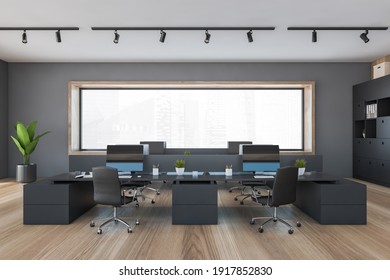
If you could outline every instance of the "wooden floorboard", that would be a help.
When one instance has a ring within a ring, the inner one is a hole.
[[[233,199],[235,193],[229,193],[228,188],[232,185],[224,184],[219,185],[219,220],[217,225],[172,225],[171,216],[171,185],[160,185],[161,194],[156,197],[156,204],[151,204],[149,200],[142,201],[139,208],[129,205],[120,209],[117,213],[133,224],[133,233],[128,233],[122,224],[112,224],[103,229],[103,235],[96,234],[96,229],[89,226],[90,221],[96,217],[106,218],[111,215],[111,208],[106,206],[96,206],[69,225],[23,225],[23,186],[10,179],[1,179],[0,184],[0,260],[32,260],[37,259],[56,260],[79,259],[104,260],[108,259],[117,260],[131,259],[142,260],[247,260],[259,259],[284,260],[294,259],[299,260],[390,259],[390,188],[367,183],[368,189],[368,199],[367,203],[368,219],[367,225],[321,225],[293,206],[280,207],[279,216],[301,221],[303,227],[297,228],[292,236],[287,233],[288,228],[282,224],[272,222],[265,227],[264,233],[260,234],[257,230],[258,225],[249,225],[250,217],[270,215],[272,210],[249,201],[242,205]],[[142,224],[135,226],[135,218],[140,218]]]

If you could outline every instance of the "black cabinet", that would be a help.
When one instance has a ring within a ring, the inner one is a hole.
[[[366,207],[367,196],[366,185],[361,184],[347,180],[341,180],[337,183],[325,182],[298,182],[297,187],[297,199],[294,204],[315,220],[322,224],[367,224],[367,205]]]
[[[176,180],[172,186],[172,224],[218,224],[218,194],[217,184],[213,181],[206,180],[206,181],[199,180],[189,181],[184,181]]]
[[[354,177],[387,186],[390,186],[390,76],[386,76],[373,80],[357,85],[353,86],[353,137],[353,173]]]
[[[23,188],[23,224],[69,224],[74,220],[87,211],[95,205],[93,198],[93,186],[92,181],[88,182],[78,182],[53,184],[53,182],[47,180],[43,180],[28,184],[25,184]]]

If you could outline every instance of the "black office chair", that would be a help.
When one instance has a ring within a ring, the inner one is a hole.
[[[295,167],[284,167],[278,169],[275,178],[273,185],[272,190],[268,190],[268,196],[263,197],[259,197],[255,191],[252,195],[252,198],[254,201],[263,205],[268,205],[274,209],[273,217],[255,217],[251,219],[250,224],[254,224],[256,220],[265,218],[269,218],[257,229],[261,234],[263,231],[263,226],[267,223],[272,220],[275,222],[279,221],[288,226],[289,226],[288,234],[292,234],[294,231],[292,226],[284,220],[277,216],[277,209],[279,206],[293,203],[296,199],[296,188],[298,176],[298,169]],[[299,221],[296,224],[298,228],[302,225]]]
[[[232,189],[238,189],[240,190],[240,194],[236,195],[234,198],[235,201],[238,201],[241,196],[240,204],[244,206],[244,201],[252,196],[253,192],[257,192],[257,195],[261,195],[261,189],[267,187],[266,182],[260,181],[242,181],[240,186],[229,189],[229,192],[232,192]]]
[[[116,223],[119,222],[123,224],[127,227],[127,231],[130,233],[132,232],[132,228],[128,223],[117,216],[117,208],[134,201],[135,203],[137,193],[136,186],[132,190],[132,196],[129,196],[129,186],[124,187],[121,183],[118,176],[118,172],[116,168],[109,167],[103,166],[105,167],[96,167],[92,169],[93,173],[94,197],[95,202],[99,204],[108,205],[114,206],[113,217],[106,221],[101,224],[98,228],[97,233],[102,235],[102,227],[113,221]],[[93,227],[95,226],[95,222],[91,220],[90,226]],[[139,225],[139,219],[136,219],[136,225]],[[128,196],[124,195],[126,190],[127,195]]]

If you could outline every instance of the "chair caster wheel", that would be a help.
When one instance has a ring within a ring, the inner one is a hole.
[[[254,220],[250,220],[250,224],[253,225],[255,224],[255,221]]]
[[[129,228],[127,229],[128,233],[132,233],[132,230],[133,229]]]
[[[262,225],[261,227],[259,227],[258,231],[260,232],[258,233],[263,233],[263,230],[264,232]]]
[[[140,205],[138,203],[134,206],[137,208],[139,208]]]
[[[97,232],[98,235],[101,235],[102,234],[102,230],[100,229],[98,229]]]
[[[115,224],[118,224],[118,220],[114,220]]]
[[[232,190],[229,190],[229,193],[232,193]]]
[[[240,205],[244,205],[244,202],[242,201],[240,201]]]
[[[277,219],[273,219],[273,222],[277,222]]]
[[[91,222],[90,223],[90,227],[95,227],[95,223],[93,221]]]
[[[140,225],[140,223],[139,219],[137,219],[135,224],[138,225]]]
[[[239,200],[237,199],[239,198],[234,198],[235,201]]]
[[[299,221],[296,223],[297,227],[301,227],[301,223]]]
[[[151,202],[153,205],[155,202],[154,198]]]
[[[289,229],[288,232],[289,234],[293,234],[294,230],[293,229]]]
[[[160,195],[160,191],[158,189],[156,192],[157,195]]]

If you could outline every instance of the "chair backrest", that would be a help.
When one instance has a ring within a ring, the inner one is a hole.
[[[96,203],[108,205],[119,206],[122,204],[121,189],[121,185],[119,180],[118,173],[117,169],[109,167],[104,166],[102,167],[96,167],[92,168],[93,175],[94,195],[94,199]]]
[[[294,167],[282,167],[277,170],[273,186],[272,193],[272,199],[269,206],[276,207],[282,205],[289,204],[295,202],[296,198],[296,188],[298,176],[298,168]]]

